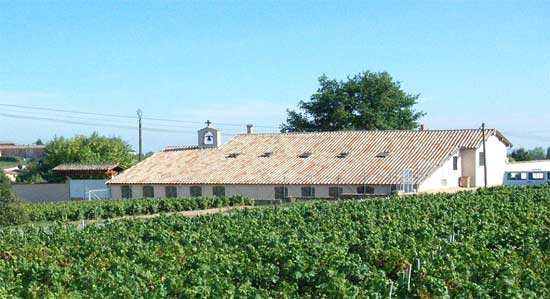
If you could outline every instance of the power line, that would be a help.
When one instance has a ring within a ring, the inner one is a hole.
[[[136,126],[124,125],[119,125],[96,123],[86,122],[69,120],[35,116],[23,115],[3,113],[0,113],[0,116],[11,118],[20,119],[36,120],[41,121],[46,121],[58,123],[70,124],[87,126],[98,127],[102,127],[122,129],[133,130],[137,130]],[[158,128],[152,127],[143,127],[142,130],[145,131],[155,132],[170,133],[177,133],[196,134],[196,131],[175,130]],[[227,136],[233,136],[236,134],[221,134]]]
[[[8,104],[0,103],[0,106],[14,107],[17,108],[37,110],[41,110],[66,113],[77,114],[91,115],[108,117],[112,117],[130,119],[136,119],[136,117],[134,116],[118,114],[112,114],[71,110],[51,108],[34,106],[26,106],[22,105]],[[172,122],[181,123],[198,124],[202,124],[205,122],[195,121],[188,121],[172,119],[167,118],[149,117],[144,117],[141,119],[148,120],[157,121]],[[243,127],[247,124],[225,123],[216,123],[217,125],[226,126],[230,126]],[[261,125],[255,125],[256,127],[261,128],[276,129],[280,129],[277,127]]]
[[[99,121],[103,123],[107,123],[115,125],[133,126],[134,122],[124,121],[120,121],[106,118],[90,117],[83,116],[57,115],[47,113],[31,111],[26,111],[0,108],[0,112],[7,112],[17,114],[19,115],[24,114],[26,115],[31,114],[31,116],[46,117],[62,120],[68,119],[70,121],[75,120],[80,121],[84,120]],[[188,126],[180,125],[171,125],[156,123],[153,125],[156,127],[176,128],[193,129]],[[229,133],[233,133],[237,134],[241,132],[228,131]]]

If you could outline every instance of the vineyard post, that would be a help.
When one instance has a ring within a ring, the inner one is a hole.
[[[409,267],[408,271],[408,275],[407,290],[410,292],[411,289],[410,288],[411,281],[412,269],[412,264],[410,264]]]

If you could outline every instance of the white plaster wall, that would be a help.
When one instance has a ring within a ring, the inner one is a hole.
[[[165,186],[163,185],[154,185],[154,197],[157,198],[164,198],[165,196]]]
[[[140,185],[131,185],[132,191],[132,198],[142,198],[143,196],[142,187],[144,186]]]
[[[121,190],[121,186],[119,185],[109,185],[110,192],[111,194],[111,198],[116,199],[118,199],[122,198]]]
[[[486,156],[487,176],[488,186],[502,185],[504,173],[506,169],[507,159],[507,146],[499,140],[496,136],[490,136],[486,142],[486,148],[487,152]],[[483,148],[481,145],[476,151],[475,160],[476,158],[476,174],[475,178],[476,186],[484,186],[484,167],[479,165],[479,153],[483,152]]]
[[[261,200],[270,200],[274,199],[274,187],[279,187],[282,185],[225,185],[226,196],[238,195]],[[202,186],[203,196],[212,196],[212,187],[219,185],[179,185],[177,188],[178,196],[182,197],[186,197],[190,196],[190,186]],[[329,197],[329,187],[338,187],[337,185],[314,185],[315,191],[315,197]],[[286,185],[288,192],[288,196],[293,197],[301,197],[301,188],[309,185]],[[391,186],[387,185],[378,185],[372,186],[375,189],[374,194],[391,194]],[[155,198],[160,198],[165,197],[165,185],[154,185]],[[131,185],[133,198],[141,198],[143,185]],[[121,187],[118,185],[112,185],[110,186],[112,198],[121,198]],[[339,187],[343,188],[343,193],[356,193],[358,185],[341,185]]]
[[[484,167],[479,165],[480,160],[479,155],[484,151],[481,145],[477,150],[469,149],[461,149],[458,154],[459,159],[457,172],[452,169],[453,161],[451,155],[441,166],[419,185],[418,191],[425,191],[459,187],[459,178],[462,176],[470,176],[472,187],[479,186],[484,186]],[[486,149],[487,151],[486,158],[488,186],[502,185],[504,173],[507,166],[507,146],[499,140],[496,136],[490,136],[486,142]],[[443,186],[441,182],[444,178],[447,180],[447,186]]]
[[[535,170],[550,171],[550,160],[543,160],[541,161],[536,161],[516,162],[512,162],[506,163],[505,167],[505,171],[533,171]]]
[[[459,179],[462,175],[462,159],[460,150],[457,154],[449,156],[448,159],[418,186],[418,191],[421,192],[432,190],[444,189],[449,188],[455,188],[459,187]],[[453,157],[458,157],[458,161],[457,170],[453,170]],[[442,185],[442,180],[446,180],[446,185]]]

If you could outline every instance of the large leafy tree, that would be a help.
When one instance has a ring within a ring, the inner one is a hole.
[[[528,150],[527,150],[523,148],[519,148],[511,152],[510,157],[515,161],[524,161],[543,160],[547,158],[543,148],[541,147],[535,147],[535,148]]]
[[[18,181],[32,183],[48,181],[51,182],[63,180],[50,170],[59,164],[68,163],[117,163],[123,167],[127,168],[136,162],[136,157],[132,154],[132,150],[129,144],[120,138],[101,136],[94,132],[91,136],[78,135],[72,138],[58,137],[47,143],[45,147],[46,157],[43,161],[34,162],[27,166],[27,170],[21,173],[18,177]]]
[[[418,121],[425,113],[414,109],[414,105],[418,102],[419,95],[409,94],[402,90],[399,82],[394,80],[388,72],[374,72],[366,71],[350,77],[345,81],[329,79],[325,74],[318,79],[320,86],[308,101],[299,101],[298,106],[300,111],[288,110],[287,121],[281,125],[281,132],[303,131],[367,130],[402,129],[416,129],[419,125]]]
[[[63,163],[117,163],[124,167],[130,167],[135,161],[135,157],[132,153],[130,145],[120,138],[116,137],[109,137],[101,136],[94,132],[90,137],[78,135],[72,138],[57,137],[53,140],[47,143],[45,148],[46,156],[44,163],[47,166],[52,168]]]

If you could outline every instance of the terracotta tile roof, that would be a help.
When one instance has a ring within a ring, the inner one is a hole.
[[[105,171],[112,170],[118,168],[120,169],[119,165],[115,163],[106,163],[92,164],[70,163],[64,163],[66,164],[61,164],[53,168],[52,170],[57,171]]]
[[[36,145],[34,144],[24,145],[8,144],[10,143],[4,144],[0,143],[0,149],[44,149],[45,147],[45,145]]]
[[[483,140],[481,130],[473,129],[462,130],[430,130],[418,131],[406,130],[368,131],[348,131],[332,132],[245,134],[237,135],[219,148],[174,150],[156,153],[110,181],[111,184],[290,184],[400,184],[404,168],[412,170],[415,182],[419,182],[460,148],[478,148]],[[511,145],[497,130],[491,129],[486,131],[487,136],[496,135],[506,144]]]
[[[163,151],[176,151],[189,150],[200,149],[200,147],[198,146],[169,146],[165,148],[164,147]]]

